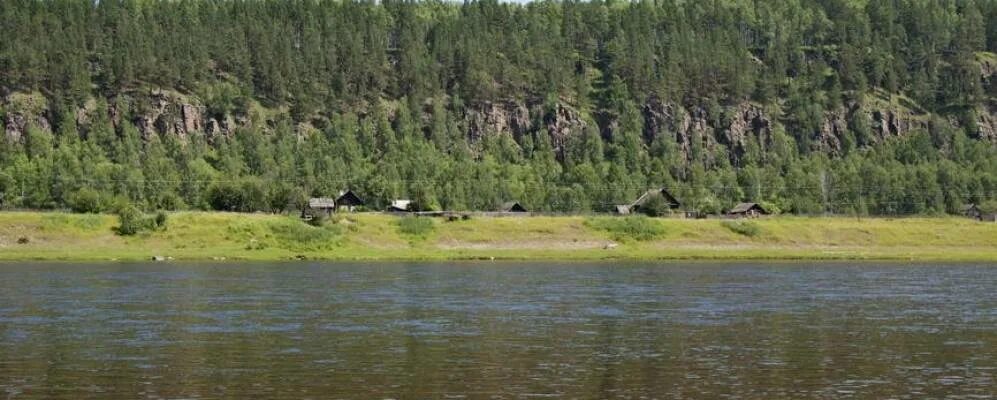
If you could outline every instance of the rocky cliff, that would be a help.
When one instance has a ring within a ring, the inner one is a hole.
[[[647,145],[661,138],[674,141],[688,158],[693,141],[699,140],[707,151],[721,144],[727,147],[734,161],[741,157],[749,140],[756,140],[764,151],[771,143],[775,129],[783,130],[797,137],[809,136],[816,152],[839,153],[852,122],[864,118],[871,133],[871,141],[878,142],[893,137],[901,137],[920,129],[927,129],[927,114],[887,96],[866,101],[863,105],[852,103],[838,109],[826,111],[818,128],[808,132],[759,104],[748,102],[724,106],[712,113],[702,107],[688,106],[650,98],[640,107],[643,125],[642,137]],[[76,120],[80,133],[85,134],[97,113],[105,113],[116,128],[125,122],[133,124],[146,139],[154,135],[171,135],[185,140],[193,133],[203,133],[209,138],[229,134],[239,127],[251,125],[253,119],[243,115],[210,115],[197,97],[166,90],[122,93],[99,104],[92,100],[77,111]],[[511,135],[515,141],[521,143],[525,135],[546,135],[558,156],[562,156],[565,146],[573,135],[580,135],[591,124],[596,124],[605,137],[611,136],[618,125],[611,116],[602,115],[594,121],[584,118],[579,110],[564,102],[548,105],[537,102],[508,100],[475,104],[462,111],[468,142],[473,145],[488,135]],[[37,93],[21,93],[13,92],[0,97],[0,114],[6,137],[20,141],[29,125],[51,132],[54,120],[44,96]],[[997,105],[992,104],[978,111],[978,136],[997,145]]]

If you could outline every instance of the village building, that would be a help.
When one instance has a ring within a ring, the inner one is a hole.
[[[313,214],[317,212],[323,212],[330,215],[335,211],[336,206],[335,199],[331,198],[310,198],[308,202],[308,208],[311,212]]]
[[[644,193],[633,202],[627,205],[615,205],[615,213],[622,215],[628,215],[632,213],[640,213],[640,208],[650,199],[655,195],[659,195],[663,198],[669,209],[677,209],[681,207],[681,204],[666,188],[650,189]]]
[[[392,212],[409,212],[413,211],[413,201],[405,199],[396,199],[391,202],[388,207],[387,211]]]
[[[961,211],[964,216],[974,219],[979,220],[983,218],[983,213],[979,207],[975,204],[967,204],[961,207]]]
[[[728,211],[727,215],[736,218],[755,218],[764,215],[771,214],[757,203],[752,203],[740,203],[730,210]]]
[[[335,200],[336,209],[352,212],[356,210],[356,208],[364,206],[364,201],[351,190],[343,190],[345,191],[340,191],[338,196]]]
[[[522,206],[519,202],[514,201],[510,201],[502,204],[499,210],[500,212],[504,212],[508,213],[512,212],[519,213],[523,213],[528,212],[526,208]]]

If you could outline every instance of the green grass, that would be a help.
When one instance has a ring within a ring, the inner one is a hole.
[[[412,236],[420,238],[424,238],[428,235],[433,232],[435,225],[434,221],[430,218],[426,217],[400,217],[397,221],[398,230],[400,234]]]
[[[959,217],[905,219],[776,217],[745,221],[595,217],[475,217],[466,221],[444,222],[430,218],[403,218],[377,213],[350,214],[346,217],[336,217],[315,228],[292,216],[229,213],[181,212],[169,214],[166,227],[126,237],[115,235],[116,218],[112,215],[76,214],[53,212],[0,212],[0,260],[145,260],[157,254],[181,260],[279,260],[283,259],[392,260],[506,259],[533,260],[664,260],[668,259],[763,260],[788,259],[830,260],[851,259],[975,261],[997,261],[997,224],[981,223]],[[730,228],[725,223],[752,225],[759,232],[754,235],[740,232],[744,227]]]
[[[758,236],[761,233],[761,229],[758,224],[751,221],[741,220],[725,220],[721,222],[722,226],[733,232],[743,236],[752,237]]]
[[[614,240],[621,241],[649,241],[660,237],[664,234],[665,230],[659,220],[641,216],[630,216],[626,217],[600,217],[587,219],[585,222],[586,226],[609,233]]]

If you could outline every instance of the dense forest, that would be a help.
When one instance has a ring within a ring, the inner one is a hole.
[[[610,210],[651,187],[667,187],[690,209],[714,213],[740,201],[760,201],[783,212],[892,215],[956,213],[963,204],[997,198],[997,0],[768,0],[542,1],[523,4],[496,2],[286,0],[5,0],[0,2],[0,198],[3,208],[69,208],[95,212],[125,200],[146,209],[294,210],[306,196],[330,195],[350,187],[377,209],[393,198],[412,198],[424,209],[492,209],[503,201],[518,200],[532,210],[577,212]]]

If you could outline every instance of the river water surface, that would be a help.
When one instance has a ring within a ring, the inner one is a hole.
[[[509,399],[532,398],[595,399],[758,399],[797,398],[924,399],[995,398],[997,390],[997,265],[801,264],[585,264],[465,263],[443,264],[310,264],[304,263],[187,265],[161,262],[157,264],[0,264],[0,399],[270,398],[275,399]]]

